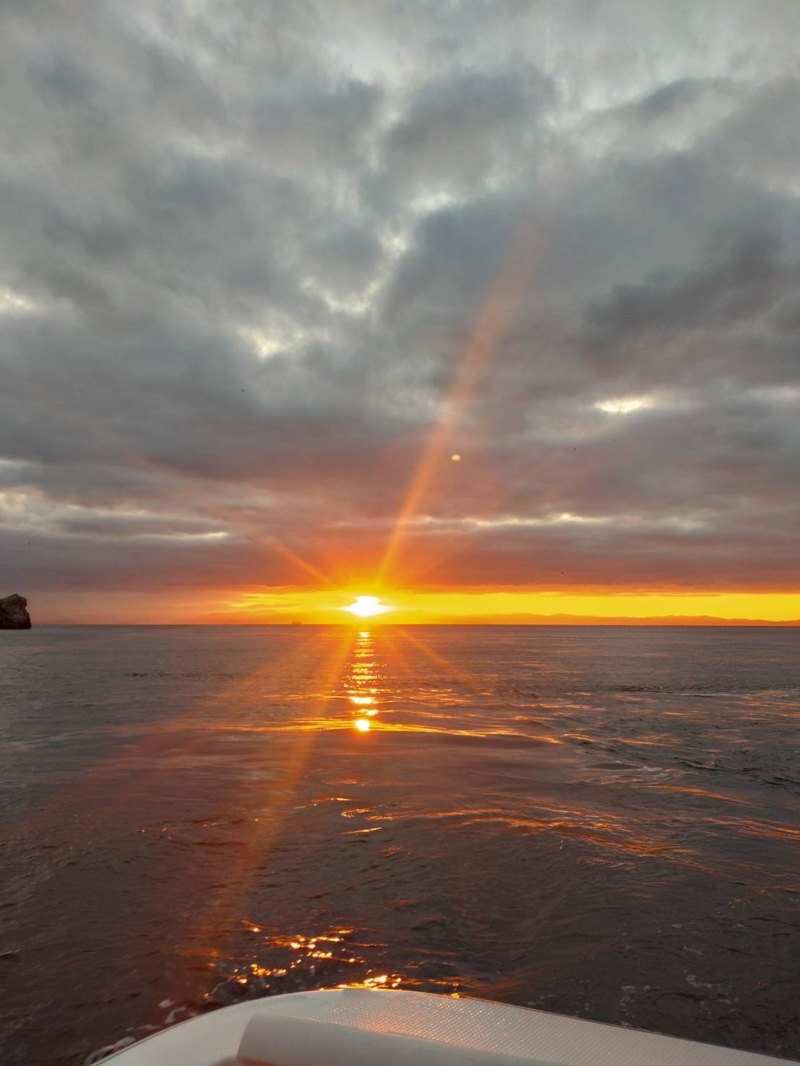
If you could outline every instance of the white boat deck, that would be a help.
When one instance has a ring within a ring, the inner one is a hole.
[[[106,1058],[116,1066],[409,1066],[602,1066],[775,1066],[782,1061],[769,1056],[723,1048],[481,1000],[455,998],[412,992],[350,988],[327,991],[304,992],[247,1002],[192,1019]]]

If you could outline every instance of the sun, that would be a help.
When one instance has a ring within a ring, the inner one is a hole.
[[[381,602],[378,597],[369,595],[363,595],[355,598],[354,602],[339,609],[348,612],[360,618],[364,618],[373,617],[391,611],[393,608]]]

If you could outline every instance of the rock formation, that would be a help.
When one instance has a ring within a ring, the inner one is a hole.
[[[27,600],[19,594],[13,594],[0,599],[0,629],[31,629],[31,620],[27,610]]]

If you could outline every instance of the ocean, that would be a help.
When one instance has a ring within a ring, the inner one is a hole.
[[[356,983],[482,997],[792,1058],[800,1056],[800,634],[793,628],[531,627],[294,627],[43,627],[0,635],[0,1060],[4,1064],[92,1064],[112,1049],[202,1011],[264,995]]]

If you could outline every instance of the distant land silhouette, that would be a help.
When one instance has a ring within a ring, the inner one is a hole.
[[[683,627],[690,626],[743,627],[762,626],[777,627],[800,627],[800,619],[778,621],[754,619],[730,619],[711,616],[669,616],[635,617],[618,616],[614,617],[586,616],[564,614],[544,615],[519,614],[488,618],[470,619],[468,624],[558,625],[613,626],[660,626]]]

